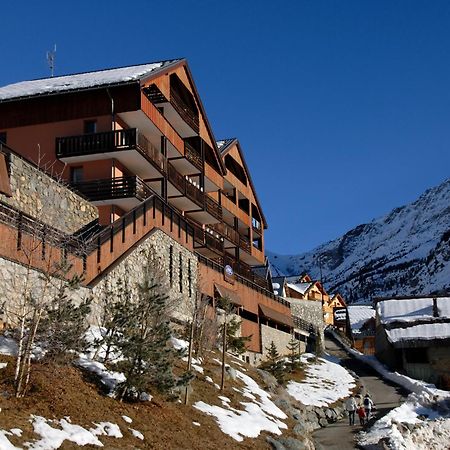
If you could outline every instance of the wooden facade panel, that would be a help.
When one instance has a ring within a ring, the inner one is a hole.
[[[247,350],[255,352],[261,352],[260,328],[259,324],[245,319],[241,319],[241,336],[251,336],[250,340],[247,344]]]
[[[147,116],[178,151],[183,157],[185,152],[184,145],[184,141],[170,124],[167,120],[147,98],[144,94],[141,94],[141,109]]]
[[[24,100],[19,100],[0,103],[0,129],[5,129],[47,123],[106,115],[111,115],[112,109],[111,99],[105,88],[57,95],[53,95],[31,98]],[[139,83],[132,84],[120,87],[110,87],[109,92],[114,101],[115,113],[139,110]]]

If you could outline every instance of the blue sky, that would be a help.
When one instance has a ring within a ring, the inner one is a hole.
[[[8,2],[2,6],[2,27],[0,85],[49,75],[44,53],[57,43],[56,75],[182,57],[188,60],[217,139],[238,136],[243,147],[269,226],[266,238],[266,248],[282,253],[295,253],[310,249],[396,207],[413,200],[423,191],[450,176],[450,1],[383,0],[309,1],[148,1],[119,2],[111,1],[84,1],[44,2]]]

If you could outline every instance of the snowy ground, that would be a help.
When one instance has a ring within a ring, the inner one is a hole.
[[[102,435],[119,439],[124,436],[120,427],[116,423],[107,422],[93,423],[93,427],[88,429],[76,424],[73,424],[69,416],[59,420],[49,419],[39,416],[31,416],[30,420],[37,438],[29,442],[23,444],[23,448],[27,448],[33,450],[55,450],[61,447],[65,441],[71,442],[80,446],[91,445],[99,447],[105,447],[100,438]],[[17,447],[12,444],[7,436],[21,436],[23,430],[17,429],[0,430],[0,450],[20,450],[22,447]],[[143,440],[144,438],[141,432],[128,427],[129,432],[138,439]],[[132,419],[124,416],[124,421],[129,424]]]
[[[347,398],[355,386],[355,380],[346,369],[342,367],[337,359],[327,355],[323,358],[317,358],[314,363],[307,362],[316,356],[308,353],[301,356],[301,363],[307,363],[305,371],[305,379],[301,382],[290,381],[287,385],[287,390],[290,395],[298,401],[305,405],[311,405],[321,407],[330,405],[340,399]]]
[[[233,408],[230,404],[230,400],[226,397],[218,395],[218,399],[223,406],[214,405],[210,405],[202,401],[196,402],[193,407],[215,418],[221,430],[237,441],[242,441],[244,437],[255,438],[263,431],[267,431],[277,435],[282,434],[282,429],[287,429],[287,425],[282,421],[287,418],[286,414],[282,411],[272,402],[270,394],[260,388],[256,381],[236,368],[236,378],[243,383],[243,387],[233,389],[250,401],[240,402],[242,409]],[[218,360],[214,360],[219,364],[222,363]]]
[[[450,439],[450,392],[437,389],[434,385],[413,379],[397,372],[392,372],[375,357],[364,355],[348,346],[336,333],[332,334],[341,342],[350,354],[374,368],[381,376],[403,387],[411,392],[405,403],[391,411],[372,426],[369,431],[360,433],[358,441],[362,447],[376,444],[383,439],[388,441],[391,449],[398,450],[448,450]]]

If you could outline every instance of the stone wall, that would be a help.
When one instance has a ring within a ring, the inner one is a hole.
[[[96,313],[101,309],[101,298],[106,289],[116,289],[118,279],[125,280],[132,295],[137,295],[137,285],[143,281],[143,268],[150,259],[156,268],[155,272],[164,292],[169,296],[169,303],[172,317],[182,322],[189,320],[192,316],[197,284],[197,267],[198,261],[195,255],[160,230],[155,230],[151,235],[108,273],[93,289],[94,298],[97,306]]]
[[[37,219],[42,220],[62,231],[71,234],[98,217],[97,208],[89,202],[75,193],[67,187],[53,179],[38,168],[11,152],[10,157],[10,178],[12,197],[6,197],[0,193],[0,200],[19,209]]]
[[[261,324],[261,334],[262,352],[263,360],[268,352],[267,350],[270,346],[272,341],[274,342],[279,354],[282,355],[286,355],[290,353],[287,347],[288,344],[291,339],[291,334],[286,332],[281,331],[266,325]]]
[[[27,295],[32,295],[36,302],[43,304],[51,300],[53,296],[58,295],[58,290],[61,284],[61,280],[56,277],[51,277],[47,283],[40,272],[35,270],[29,269],[22,265],[6,259],[0,258],[0,321],[1,327],[17,324],[19,315],[31,309],[27,306],[23,306],[29,303],[24,301]],[[84,298],[87,298],[90,294],[90,289],[81,287],[78,290],[68,293],[75,301],[79,301]]]

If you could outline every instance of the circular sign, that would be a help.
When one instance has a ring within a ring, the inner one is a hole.
[[[231,276],[233,276],[234,272],[232,267],[230,265],[226,265],[224,269],[226,274],[226,275]]]

